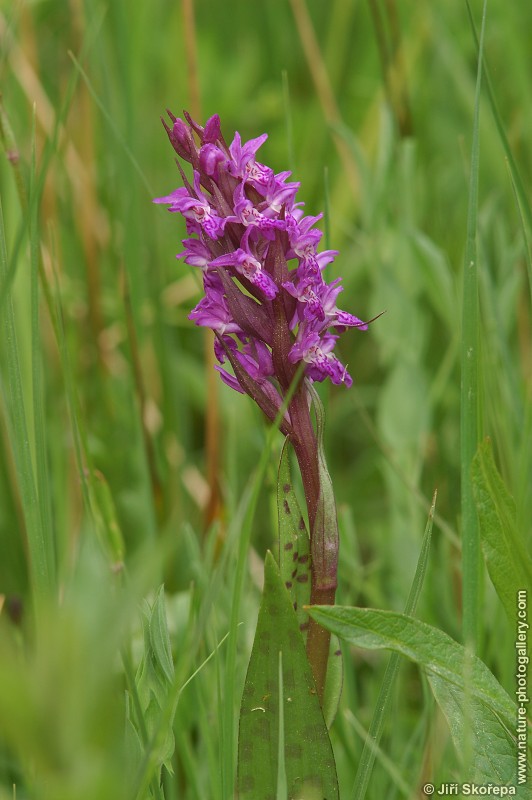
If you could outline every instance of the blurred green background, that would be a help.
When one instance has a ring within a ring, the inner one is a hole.
[[[128,3],[123,0],[44,0],[0,3],[0,86],[4,151],[0,160],[0,186],[7,252],[0,292],[1,341],[0,468],[0,798],[111,798],[144,796],[130,777],[119,644],[137,665],[142,641],[139,606],[164,580],[176,673],[184,681],[227,633],[238,536],[231,533],[242,509],[248,479],[265,445],[266,425],[250,401],[209,380],[208,341],[186,316],[199,297],[197,275],[174,258],[185,230],[181,222],[150,202],[180,184],[173,151],[158,119],[166,108],[220,115],[225,138],[270,135],[259,157],[277,171],[292,169],[308,214],[326,210],[327,245],[341,251],[328,276],[344,278],[340,306],[365,319],[386,311],[366,332],[342,336],[340,356],[355,379],[354,389],[323,387],[329,466],[336,490],[342,538],[338,602],[402,610],[408,594],[433,490],[439,489],[431,562],[418,616],[461,639],[460,468],[459,452],[461,287],[466,231],[477,53],[465,3],[416,2],[195,0],[195,36],[181,2]],[[481,432],[491,437],[501,473],[515,500],[522,535],[530,542],[532,504],[530,275],[527,271],[527,239],[497,127],[485,95],[481,104],[478,238],[481,312]],[[457,764],[441,720],[417,671],[405,665],[368,798],[414,796],[424,777],[450,780]],[[175,718],[176,754],[164,779],[166,798],[224,798],[220,776],[229,751],[221,733],[224,715],[238,716],[223,706],[224,647],[183,692]],[[524,187],[530,191],[532,106],[531,6],[489,0],[484,54],[498,108]],[[348,797],[385,662],[379,655],[347,651],[344,700],[332,734],[342,791]],[[240,692],[260,599],[261,559],[275,540],[274,493],[279,436],[261,495],[244,588],[236,681]],[[514,633],[487,579],[484,586],[481,655],[511,693]],[[481,3],[472,2],[473,17],[480,25]]]

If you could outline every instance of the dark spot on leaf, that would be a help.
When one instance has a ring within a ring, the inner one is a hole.
[[[299,530],[305,530],[305,523],[303,517],[300,517],[299,524]]]
[[[293,561],[297,561],[298,559],[298,552],[296,552],[298,551],[294,552],[293,557]]]
[[[305,554],[298,557],[299,564],[300,563],[307,563],[309,560],[309,555],[307,554]]]
[[[284,686],[285,692],[290,693],[295,689],[296,685],[296,678],[293,671],[287,671],[284,676]]]
[[[286,588],[289,590],[293,587],[292,581],[286,581],[285,584]]]
[[[293,547],[293,543],[291,542],[287,542],[284,546],[284,550],[288,551],[292,549]]]
[[[339,649],[333,653],[335,654],[333,655],[337,656],[341,656],[342,654],[341,650]]]
[[[283,486],[283,490],[286,494],[287,493],[291,490],[291,486],[289,483],[285,483]]]
[[[298,583],[304,583],[308,582],[308,574],[301,574],[303,575],[298,575],[296,580],[297,580]]]
[[[308,630],[310,622],[308,621],[305,622],[300,624],[299,627],[300,631],[304,632],[304,631]]]
[[[287,633],[287,637],[291,648],[294,649],[301,645],[301,638],[297,630],[290,629]]]
[[[269,739],[270,735],[270,725],[268,721],[262,712],[258,711],[256,714],[261,716],[255,717],[254,723],[255,731],[256,735],[263,739]]]
[[[240,762],[250,761],[253,756],[253,741],[250,740],[246,741],[242,741],[240,745]]]
[[[297,568],[294,570],[293,571],[291,575],[292,578],[295,579],[297,575]]]
[[[256,643],[257,651],[263,656],[268,656],[270,652],[270,647],[269,642],[260,640]]]
[[[301,745],[296,743],[297,744],[286,744],[285,751],[286,757],[294,759],[300,759],[303,754],[303,749]]]
[[[297,601],[296,600],[293,604],[293,607],[295,611],[297,611],[298,605]]]
[[[244,775],[240,776],[239,783],[239,788],[240,792],[248,792],[252,791],[255,787],[255,779],[253,775]]]
[[[287,500],[285,499],[283,503],[284,510],[286,514],[290,515],[291,513],[290,505],[289,504]]]

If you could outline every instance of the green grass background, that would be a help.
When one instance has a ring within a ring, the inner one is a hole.
[[[126,734],[123,657],[135,670],[143,641],[139,605],[165,583],[177,691],[212,652],[213,656],[180,695],[174,722],[173,775],[164,770],[165,800],[230,797],[238,705],[260,599],[261,561],[275,539],[275,471],[281,436],[275,438],[251,529],[240,535],[249,495],[249,478],[267,443],[267,427],[249,399],[219,387],[219,479],[222,501],[215,525],[205,532],[205,506],[208,490],[205,421],[208,402],[204,335],[186,319],[199,294],[193,271],[175,260],[185,227],[150,201],[178,186],[179,178],[159,115],[192,107],[181,2],[128,3],[123,0],[46,0],[0,4],[0,77],[4,150],[0,162],[0,188],[6,243],[0,291],[0,596],[0,798],[124,798],[162,796],[154,783],[141,791],[143,766]],[[328,245],[341,251],[328,276],[344,278],[341,306],[366,319],[386,311],[365,333],[346,333],[339,350],[356,382],[353,389],[323,387],[328,461],[337,496],[341,534],[339,603],[402,610],[411,585],[433,489],[439,493],[428,575],[418,608],[419,617],[462,640],[460,437],[460,378],[462,278],[467,227],[477,54],[465,3],[397,2],[401,43],[392,70],[393,98],[407,98],[412,130],[403,136],[386,89],[370,4],[357,0],[307,1],[336,110],[325,105],[314,81],[293,9],[302,3],[196,0],[198,77],[203,118],[219,112],[226,139],[270,134],[260,157],[277,171],[292,169],[309,214],[325,209]],[[477,238],[480,306],[479,409],[481,433],[491,437],[501,474],[515,500],[522,537],[530,544],[532,507],[531,331],[530,230],[516,197],[501,138],[484,91],[480,107],[479,197]],[[404,664],[367,798],[413,796],[424,781],[452,780],[459,768],[444,723],[416,669]],[[532,7],[489,0],[483,52],[499,113],[526,195],[531,178]],[[332,736],[343,798],[349,798],[386,662],[379,654],[347,650],[344,695]],[[480,655],[512,694],[515,632],[487,578],[481,582]],[[240,604],[238,635],[216,648],[229,629],[235,591]],[[235,567],[249,532],[252,540],[241,584]],[[394,38],[382,2],[380,33]],[[471,9],[479,29],[482,6],[474,1]]]

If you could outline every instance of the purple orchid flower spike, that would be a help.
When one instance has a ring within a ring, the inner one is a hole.
[[[274,421],[300,368],[306,377],[293,392],[279,427],[290,439],[299,462],[307,504],[312,554],[312,580],[311,603],[334,604],[336,577],[335,559],[323,560],[319,554],[326,549],[317,522],[321,492],[321,477],[316,437],[310,416],[308,382],[329,380],[338,385],[352,386],[352,378],[333,352],[339,336],[350,328],[367,329],[367,324],[336,306],[341,278],[326,283],[322,270],[339,254],[334,250],[317,250],[323,234],[316,224],[323,215],[304,216],[303,203],[295,201],[300,183],[289,181],[291,172],[276,172],[257,160],[257,152],[267,139],[266,133],[243,144],[238,131],[229,145],[224,141],[218,115],[211,117],[203,128],[185,112],[185,121],[169,113],[171,125],[162,121],[177,156],[192,166],[192,183],[179,167],[184,185],[153,202],[167,204],[169,212],[178,212],[186,219],[187,237],[183,241],[184,250],[178,255],[188,264],[202,270],[205,295],[188,316],[195,324],[210,328],[216,334],[215,351],[222,380],[234,390],[250,395],[269,419]],[[329,642],[325,630],[311,622],[306,646],[321,698],[323,691]]]
[[[185,112],[185,121],[170,114],[171,125],[165,124],[170,141],[179,157],[193,166],[193,181],[154,201],[168,205],[169,211],[181,213],[185,218],[190,236],[183,241],[184,251],[178,255],[189,264],[203,270],[205,297],[190,315],[195,324],[210,327],[217,333],[230,333],[236,345],[236,352],[244,352],[249,342],[249,325],[241,324],[237,303],[227,304],[227,288],[211,278],[214,272],[224,269],[237,290],[251,294],[262,307],[262,316],[274,324],[273,300],[278,297],[289,332],[285,360],[293,366],[292,377],[301,361],[305,364],[305,376],[312,381],[322,381],[329,377],[334,383],[351,385],[351,378],[332,352],[339,334],[351,327],[366,329],[366,325],[355,316],[336,308],[336,298],[341,290],[339,277],[331,283],[324,282],[322,271],[339,253],[333,250],[317,251],[323,232],[315,227],[323,215],[304,216],[301,203],[295,203],[299,183],[289,182],[290,172],[275,173],[272,169],[257,160],[257,152],[267,139],[265,134],[243,143],[238,131],[229,146],[224,142],[218,115],[211,116],[203,128]],[[274,242],[278,242],[285,262],[283,279],[279,280],[268,265],[268,252],[273,250]],[[273,374],[267,377],[280,398],[288,388]],[[265,345],[271,350],[273,341],[257,338],[255,344]],[[244,370],[246,361],[240,360]]]

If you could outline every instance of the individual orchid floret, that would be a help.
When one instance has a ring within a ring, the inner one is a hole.
[[[209,263],[212,259],[212,255],[209,249],[201,240],[189,238],[182,241],[185,248],[185,250],[175,256],[178,258],[183,258],[186,264],[204,269],[206,269]]]
[[[178,189],[168,196],[155,199],[156,203],[169,203],[171,212],[180,212],[186,219],[198,224],[207,234],[212,239],[217,239],[222,235],[226,220],[220,217],[210,205],[201,189],[199,172],[194,172],[194,194],[190,195],[186,188]]]
[[[228,333],[235,333],[239,332],[239,326],[234,322],[230,313],[224,301],[210,295],[201,299],[195,308],[189,313],[189,319],[199,326],[207,327],[222,335]]]
[[[231,156],[231,161],[228,168],[231,174],[238,178],[249,181],[261,187],[267,187],[273,172],[270,168],[256,162],[255,155],[258,150],[267,139],[267,134],[263,134],[256,138],[249,141],[242,145],[240,134],[236,131],[233,141],[229,147],[229,151]]]
[[[297,338],[288,355],[290,362],[297,363],[302,360],[308,364],[307,373],[312,380],[321,381],[328,377],[336,384],[344,384],[349,387],[352,385],[352,379],[347,370],[334,355],[332,351],[338,337],[331,334],[326,334],[322,337],[315,331],[301,328]]]
[[[245,194],[245,185],[240,183],[235,190],[234,195],[234,217],[229,217],[227,221],[234,221],[242,224],[246,227],[251,226],[256,226],[263,233],[266,238],[270,240],[274,238],[273,229],[283,230],[287,227],[284,220],[277,219],[269,217],[263,213],[259,209]]]
[[[231,253],[219,257],[210,263],[212,267],[232,266],[245,278],[252,284],[258,288],[267,299],[271,300],[277,294],[278,290],[273,280],[263,268],[261,263],[247,251],[240,247]]]

